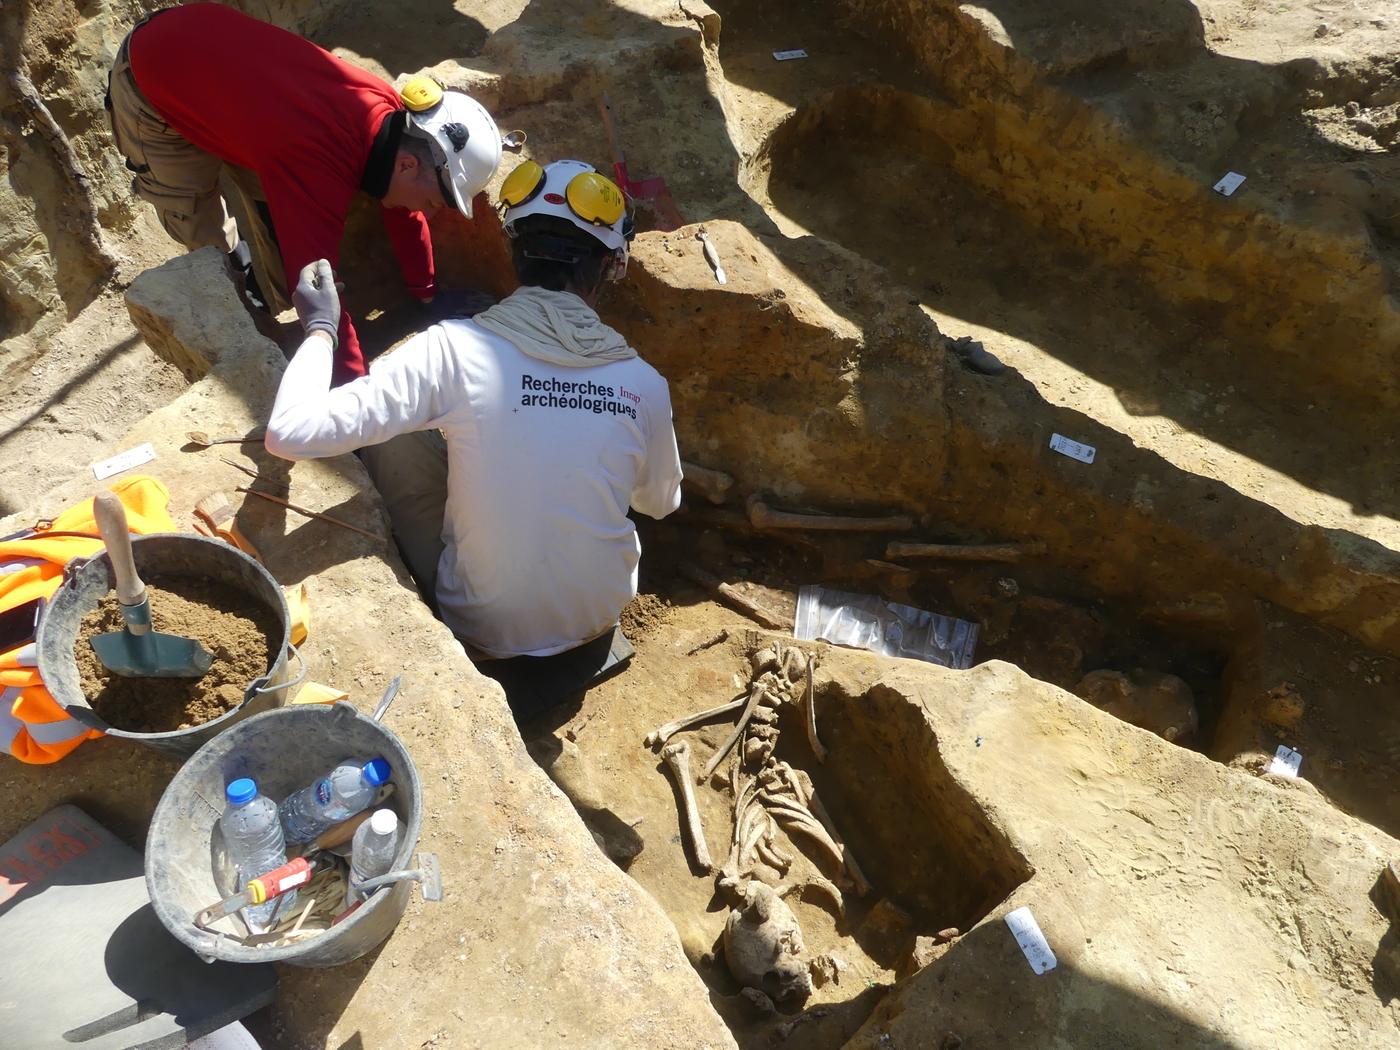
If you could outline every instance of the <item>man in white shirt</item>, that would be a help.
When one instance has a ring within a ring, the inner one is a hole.
[[[520,290],[474,318],[437,323],[378,361],[369,375],[333,389],[330,375],[340,311],[332,271],[324,260],[303,269],[294,299],[307,335],[280,384],[265,440],[271,453],[291,460],[339,455],[358,449],[384,495],[404,556],[425,594],[474,658],[552,657],[611,636],[623,606],[635,596],[640,545],[628,508],[660,519],[679,505],[681,476],[667,383],[592,310],[603,285],[625,273],[632,224],[617,186],[580,161],[560,161],[544,167],[526,160],[504,181],[501,194]],[[518,715],[528,714],[532,697],[509,696]]]

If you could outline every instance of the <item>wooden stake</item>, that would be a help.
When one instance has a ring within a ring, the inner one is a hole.
[[[319,512],[308,510],[280,497],[245,486],[238,486],[237,491],[257,496],[263,499],[285,507],[307,517],[328,522],[376,541],[382,541],[383,537],[325,514]]]
[[[678,567],[682,575],[696,583],[714,592],[728,604],[769,629],[786,630],[791,629],[792,624],[784,621],[775,614],[755,602],[733,586],[720,580],[697,565],[685,563]]]

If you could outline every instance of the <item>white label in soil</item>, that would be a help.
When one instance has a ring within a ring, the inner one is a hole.
[[[1050,440],[1050,448],[1068,457],[1087,463],[1093,463],[1096,453],[1096,448],[1092,446],[1070,439],[1055,432]]]
[[[1290,778],[1298,778],[1302,757],[1301,753],[1285,745],[1280,745],[1277,750],[1267,769],[1267,772]]]
[[[1246,179],[1244,175],[1231,171],[1224,176],[1214,185],[1213,189],[1222,195],[1228,197],[1232,195]]]
[[[91,466],[97,480],[102,480],[139,465],[153,461],[157,456],[151,443],[145,443],[118,454],[106,460],[95,463]]]
[[[774,58],[779,61],[785,61],[808,58],[808,53],[803,49],[793,49],[773,52]]]
[[[1007,914],[1005,920],[1035,974],[1043,974],[1056,967],[1057,960],[1037,922],[1028,907],[1021,907]]]

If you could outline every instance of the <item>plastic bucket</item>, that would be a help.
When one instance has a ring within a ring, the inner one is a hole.
[[[242,704],[219,717],[191,728],[159,733],[130,732],[109,726],[90,706],[82,690],[74,652],[81,621],[115,586],[106,552],[85,560],[75,560],[65,569],[65,581],[46,608],[36,638],[39,671],[49,692],[71,717],[110,736],[134,740],[160,751],[186,757],[231,725],[248,716],[282,704],[286,693],[285,672],[288,652],[296,653],[290,642],[290,618],[283,591],[266,569],[253,558],[222,541],[178,534],[161,534],[132,538],[134,560],[141,577],[200,577],[230,586],[256,599],[274,613],[280,634],[272,639],[276,655],[266,674],[248,684]]]
[[[383,756],[390,764],[395,791],[384,805],[396,811],[404,833],[392,868],[408,869],[421,828],[421,790],[417,771],[405,748],[393,733],[344,702],[328,706],[290,707],[257,715],[237,724],[200,749],[177,773],[159,801],[150,826],[145,853],[146,882],[154,911],[169,931],[204,959],[238,962],[279,962],[308,967],[328,967],[355,960],[387,938],[403,915],[415,884],[407,879],[375,892],[351,915],[319,936],[282,947],[246,946],[229,936],[196,928],[192,918],[200,909],[234,892],[234,887],[219,882],[214,872],[226,870],[219,820],[225,806],[225,784],[240,777],[253,777],[262,793],[278,801],[308,785],[347,758]],[[221,929],[238,920],[221,921]]]

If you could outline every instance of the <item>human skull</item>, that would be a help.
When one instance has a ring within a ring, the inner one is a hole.
[[[747,987],[760,989],[777,1003],[791,999],[804,1000],[812,993],[809,965],[802,957],[805,950],[800,929],[793,913],[772,888],[753,880],[746,885],[742,904],[730,913],[724,929],[723,940],[726,962],[735,979]]]

